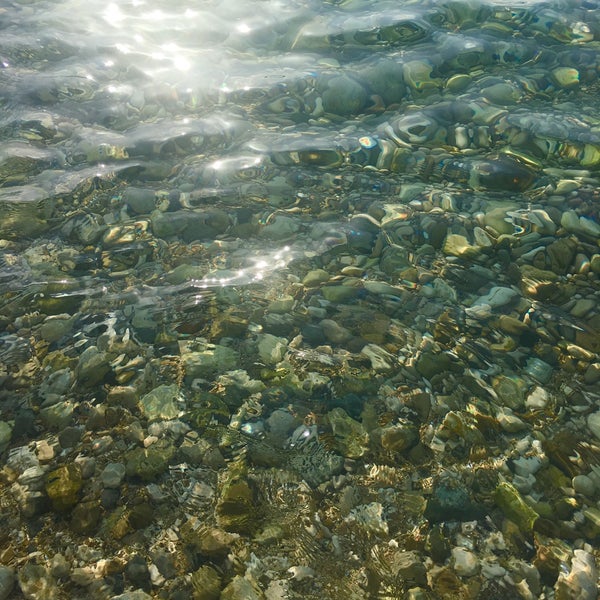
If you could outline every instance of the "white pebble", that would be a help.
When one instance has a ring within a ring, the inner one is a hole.
[[[480,567],[478,558],[471,552],[463,548],[455,547],[452,551],[453,567],[458,575],[468,577],[474,575],[478,572]]]

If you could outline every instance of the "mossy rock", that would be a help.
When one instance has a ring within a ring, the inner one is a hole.
[[[49,472],[46,481],[45,488],[55,510],[62,512],[66,511],[72,507],[78,502],[83,481],[80,469],[76,464],[72,463]]]
[[[535,523],[539,515],[525,502],[516,488],[507,482],[501,482],[497,487],[494,493],[494,498],[496,503],[501,509],[507,518],[513,521],[520,529],[523,533],[531,533]]]
[[[138,477],[144,481],[153,481],[162,473],[166,470],[169,462],[175,453],[175,449],[168,441],[161,440],[147,448],[134,448],[125,455],[126,469],[127,476],[132,477]]]

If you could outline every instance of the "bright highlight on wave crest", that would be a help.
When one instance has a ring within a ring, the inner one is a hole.
[[[293,254],[290,246],[286,246],[269,256],[263,254],[261,258],[253,259],[252,264],[247,267],[233,270],[225,269],[211,272],[201,279],[196,279],[189,282],[190,285],[196,288],[203,289],[222,288],[231,286],[252,284],[261,282],[270,275],[286,267],[293,258]]]

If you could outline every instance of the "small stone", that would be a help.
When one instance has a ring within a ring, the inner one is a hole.
[[[302,284],[306,287],[316,287],[325,282],[329,281],[330,277],[329,273],[322,269],[316,269],[308,272],[302,281]]]
[[[188,542],[193,545],[199,553],[208,557],[216,560],[224,558],[230,551],[231,546],[237,538],[237,536],[229,533],[217,527],[203,528],[197,531],[192,528]]]
[[[106,353],[101,351],[95,346],[90,346],[84,350],[80,357],[76,370],[76,374],[79,384],[88,387],[94,387],[100,384],[111,368]]]
[[[254,492],[248,481],[242,476],[233,476],[220,490],[219,498],[216,505],[215,510],[218,525],[228,532],[247,534],[252,530],[255,525],[254,514]]]
[[[513,460],[513,466],[516,474],[523,477],[535,474],[543,466],[543,462],[542,458],[536,455],[530,456],[522,456],[517,459]]]
[[[578,475],[572,478],[572,486],[576,492],[584,495],[589,498],[593,498],[596,490],[596,487],[592,479],[586,475]]]
[[[178,417],[180,412],[177,405],[179,397],[179,387],[175,384],[171,385],[160,385],[149,392],[140,399],[140,409],[142,413],[149,421],[169,419],[174,419]]]
[[[480,252],[479,248],[470,244],[468,240],[465,236],[458,234],[448,234],[445,240],[442,248],[444,253],[451,256],[462,257],[468,258],[477,256]]]
[[[391,571],[405,582],[417,585],[427,585],[427,570],[424,563],[423,557],[416,551],[399,551],[392,554],[389,558],[389,564]]]
[[[36,451],[38,459],[41,463],[45,463],[50,462],[54,458],[55,454],[54,448],[49,444],[47,440],[39,440],[36,445]]]
[[[549,401],[549,396],[548,392],[544,389],[536,385],[528,395],[525,401],[525,407],[531,410],[542,409],[546,407]]]
[[[333,77],[327,81],[327,88],[322,92],[323,106],[325,112],[337,115],[347,115],[359,113],[366,103],[368,98],[366,89],[357,81],[348,75],[341,75]]]
[[[488,305],[493,309],[499,308],[508,304],[518,297],[518,292],[517,292],[511,288],[496,286],[491,288],[489,292],[474,301],[473,306],[484,305]]]
[[[391,285],[385,282],[381,281],[365,281],[363,284],[365,290],[373,294],[378,295],[385,295],[394,296],[398,297],[402,293],[400,288]]]
[[[75,505],[78,501],[81,488],[83,484],[83,480],[79,466],[74,463],[71,463],[48,473],[45,488],[48,495],[56,511],[66,511]]]
[[[126,471],[125,465],[121,463],[108,463],[100,475],[100,478],[105,488],[118,488],[121,484],[124,478]]]
[[[350,277],[358,278],[363,277],[365,273],[363,268],[356,266],[349,265],[341,269],[341,274]]]
[[[52,429],[61,430],[70,424],[75,407],[75,403],[71,400],[65,400],[41,409],[39,414],[40,418],[45,426]]]
[[[596,362],[589,365],[584,374],[584,382],[589,385],[597,383],[600,379],[600,363]]]
[[[148,493],[149,497],[154,503],[159,504],[163,503],[171,497],[163,490],[161,486],[156,484],[152,483],[146,486]]]
[[[65,336],[70,334],[76,318],[68,315],[54,315],[48,317],[44,323],[40,326],[40,337],[50,343],[56,342]]]
[[[524,395],[529,385],[522,379],[514,376],[499,375],[492,380],[492,385],[494,390],[497,394],[503,405],[513,410],[518,410],[523,407],[524,399]]]
[[[327,340],[334,344],[342,344],[353,337],[352,333],[332,319],[323,319],[319,324]]]
[[[134,187],[128,187],[123,191],[122,198],[123,203],[127,205],[135,214],[150,214],[155,210],[157,202],[156,194],[154,190]]]
[[[59,431],[58,436],[59,443],[62,448],[73,448],[81,439],[85,431],[85,427],[81,426],[71,426],[63,428]]]
[[[397,276],[404,270],[411,265],[408,249],[402,246],[396,245],[388,246],[383,250],[380,260],[380,267],[383,272],[391,276]]]
[[[209,344],[205,350],[197,352],[190,352],[182,353],[182,362],[186,375],[189,380],[208,377],[218,370],[222,372],[236,369],[239,357],[238,353],[234,350],[226,346],[219,345],[213,346]]]
[[[577,250],[577,244],[574,239],[566,238],[561,238],[548,245],[546,251],[550,260],[550,265],[551,271],[559,275],[563,275],[567,273],[573,263]]]
[[[574,210],[569,210],[564,212],[561,218],[561,224],[568,232],[573,233],[594,239],[598,239],[600,236],[600,225],[594,221],[583,216],[580,217]]]
[[[125,568],[124,573],[127,580],[136,588],[140,588],[149,592],[151,588],[150,573],[145,559],[139,555],[134,555],[128,562]]]
[[[0,600],[8,600],[11,596],[15,583],[16,579],[14,571],[10,568],[2,565],[0,565]]]
[[[591,266],[590,261],[586,255],[580,252],[576,254],[573,263],[573,272],[579,274],[583,275],[587,275],[590,271]]]
[[[516,90],[515,86],[507,83],[496,83],[486,87],[481,90],[481,94],[487,99],[494,104],[507,105],[515,104],[520,98],[520,93]]]
[[[471,552],[463,548],[456,547],[452,549],[452,557],[453,567],[457,574],[460,576],[470,577],[478,573],[480,568],[479,559]]]
[[[395,361],[394,356],[376,344],[367,344],[362,348],[360,353],[365,356],[370,360],[372,369],[377,372],[389,371],[393,368]]]
[[[369,440],[369,436],[363,425],[349,416],[344,409],[338,407],[330,411],[327,415],[335,440],[335,444],[342,456],[349,458],[358,458],[364,455],[368,448]]]
[[[482,561],[481,564],[481,572],[483,576],[487,579],[492,579],[496,578],[503,577],[507,574],[507,570],[498,563],[494,562]]]
[[[587,423],[588,427],[593,435],[600,441],[600,411],[598,411],[590,414],[587,418]]]
[[[215,569],[208,565],[203,565],[191,575],[191,582],[193,590],[193,600],[219,600],[221,592],[221,578]]]
[[[226,397],[236,398],[262,392],[266,386],[262,381],[255,379],[251,379],[245,370],[240,369],[233,371],[229,371],[222,374],[217,378],[217,384],[221,387],[226,390]]]
[[[598,307],[598,300],[595,300],[587,298],[576,300],[575,304],[570,311],[572,315],[578,318],[584,317],[587,313],[594,309]]]
[[[434,562],[442,564],[449,558],[451,551],[449,540],[447,535],[445,535],[443,526],[435,523],[430,528],[427,539],[428,546],[430,551],[430,555]]]
[[[527,423],[512,413],[514,412],[506,407],[499,407],[496,415],[496,419],[501,428],[508,433],[514,433],[528,429]]]
[[[559,195],[565,195],[577,190],[581,187],[581,183],[575,180],[560,179],[556,184],[555,193]]]
[[[74,462],[80,470],[83,479],[88,479],[94,475],[96,466],[96,460],[94,457],[84,456],[77,456],[74,461]]]
[[[366,533],[377,535],[388,535],[389,531],[388,525],[383,515],[383,507],[381,503],[377,502],[370,502],[372,503],[360,505],[350,511],[350,514],[344,520],[349,523],[357,523]]]
[[[85,567],[75,567],[71,573],[70,580],[75,584],[82,587],[86,587],[90,585],[94,581],[95,577],[95,573],[92,567],[87,566]]]
[[[448,354],[444,353],[436,353],[429,351],[421,352],[416,364],[416,370],[424,377],[430,380],[433,377],[447,371],[454,371],[459,369],[460,367],[459,363],[454,363]]]
[[[295,299],[290,295],[283,295],[268,304],[268,311],[272,313],[282,314],[286,314],[290,312],[294,305]]]
[[[44,566],[31,563],[28,563],[19,570],[18,575],[18,579],[22,594],[28,600],[49,600],[60,597],[56,583],[52,575]]]
[[[268,430],[268,437],[276,446],[283,446],[285,441],[290,435],[292,431],[299,424],[296,418],[288,409],[280,408],[273,411],[267,420]]]
[[[325,286],[321,288],[321,293],[326,300],[335,304],[340,303],[353,298],[358,294],[358,289],[348,285],[334,285],[332,286]]]
[[[152,558],[153,562],[156,566],[163,577],[167,579],[172,579],[177,575],[177,571],[175,558],[168,552],[159,548],[153,553]]]
[[[505,234],[509,235],[514,233],[514,225],[510,222],[510,218],[508,218],[507,213],[515,210],[519,207],[515,205],[503,205],[501,206],[493,206],[492,208],[488,209],[483,218],[485,226],[489,227],[499,234]]]
[[[298,219],[292,217],[281,215],[277,215],[274,219],[270,220],[268,224],[259,231],[259,237],[271,240],[285,240],[296,234],[300,228],[300,223]]]
[[[2,453],[8,446],[10,442],[12,434],[12,428],[10,424],[5,421],[0,421],[0,453]]]
[[[411,448],[416,445],[419,440],[419,432],[415,425],[407,421],[387,426],[381,429],[380,435],[381,445],[385,450],[396,453],[400,453]]]
[[[577,69],[569,67],[558,67],[552,70],[552,75],[558,85],[565,88],[569,88],[577,86],[579,83],[579,73]]]
[[[273,366],[280,362],[283,358],[287,350],[287,346],[288,342],[286,338],[275,336],[267,333],[259,336],[258,347],[258,353],[260,358],[265,364]]]
[[[532,357],[527,360],[526,367],[522,370],[541,384],[547,383],[551,379],[553,372],[553,367],[544,361],[535,357]]]
[[[597,585],[598,571],[594,555],[581,549],[574,549],[572,558],[570,571],[567,575],[562,568],[555,586],[555,596],[556,600],[594,600],[598,597],[598,589]]]
[[[174,448],[167,440],[160,440],[148,448],[137,447],[125,454],[126,472],[127,476],[132,477],[138,477],[145,481],[149,482],[153,480],[159,475],[166,470],[168,464],[175,452]]]
[[[149,526],[154,521],[155,512],[152,506],[148,502],[144,502],[135,505],[130,509],[128,520],[133,530],[143,529]]]
[[[517,490],[510,484],[506,482],[501,482],[496,488],[494,495],[495,500],[497,504],[502,510],[508,519],[512,520],[524,532],[531,533],[533,526],[539,515],[525,502]]]
[[[52,575],[56,578],[65,578],[69,576],[70,570],[70,566],[69,562],[63,554],[57,552],[52,558],[50,565]]]
[[[230,583],[223,590],[219,598],[221,600],[266,600],[264,595],[258,586],[248,579],[237,574]]]
[[[90,535],[94,533],[102,517],[102,512],[100,509],[100,500],[91,500],[86,502],[81,502],[77,504],[71,513],[71,529],[77,533],[88,535]]]
[[[106,402],[108,405],[115,406],[120,406],[129,410],[132,410],[137,407],[138,401],[138,392],[134,387],[124,386],[113,386],[109,391],[107,395]]]
[[[105,488],[102,492],[100,496],[100,501],[101,505],[104,509],[111,510],[116,507],[121,496],[120,489]]]
[[[596,536],[600,530],[600,509],[596,507],[592,506],[587,508],[582,511],[585,517],[590,523],[593,528],[592,534],[593,532]]]
[[[19,410],[15,414],[12,434],[15,439],[21,437],[25,436],[30,439],[35,438],[38,431],[36,423],[37,418],[35,412],[29,409],[24,407]]]

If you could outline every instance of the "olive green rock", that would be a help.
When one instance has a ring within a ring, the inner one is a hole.
[[[91,500],[93,501],[82,502],[76,505],[73,510],[71,517],[71,527],[76,533],[85,534],[89,534],[93,533],[97,526],[102,515],[99,500]]]
[[[334,436],[337,448],[342,455],[348,458],[358,458],[364,455],[368,448],[369,440],[369,436],[363,425],[349,416],[344,409],[338,407],[330,411],[327,416]]]
[[[496,488],[494,495],[495,502],[501,509],[507,518],[513,521],[523,532],[532,533],[534,524],[539,515],[524,501],[517,489],[507,482],[501,482]]]
[[[323,269],[314,269],[307,273],[302,281],[302,284],[307,287],[316,287],[320,284],[326,282],[330,279],[330,274]]]
[[[160,385],[143,396],[140,401],[140,408],[143,415],[149,420],[166,419],[175,419],[179,414],[179,410],[176,403],[179,396],[179,387],[176,385]]]
[[[250,533],[254,526],[254,494],[247,481],[240,478],[227,483],[222,490],[216,508],[217,524],[226,531],[245,534]]]
[[[45,488],[55,510],[60,511],[65,511],[71,508],[78,502],[80,493],[83,483],[81,472],[78,465],[71,463],[72,464],[62,466],[48,473],[46,481]]]
[[[191,575],[191,581],[193,590],[192,594],[193,600],[218,600],[221,593],[221,578],[215,569],[208,565],[203,565]]]
[[[166,469],[175,452],[175,448],[166,440],[160,440],[147,448],[137,447],[125,454],[126,470],[127,477],[138,477],[145,481],[152,481]]]
[[[244,577],[237,575],[233,579],[221,593],[220,600],[264,600],[265,596],[255,583]]]
[[[101,383],[105,376],[111,369],[106,352],[101,351],[95,346],[89,346],[81,355],[77,366],[76,373],[77,379],[79,384],[88,387],[94,387]]]

